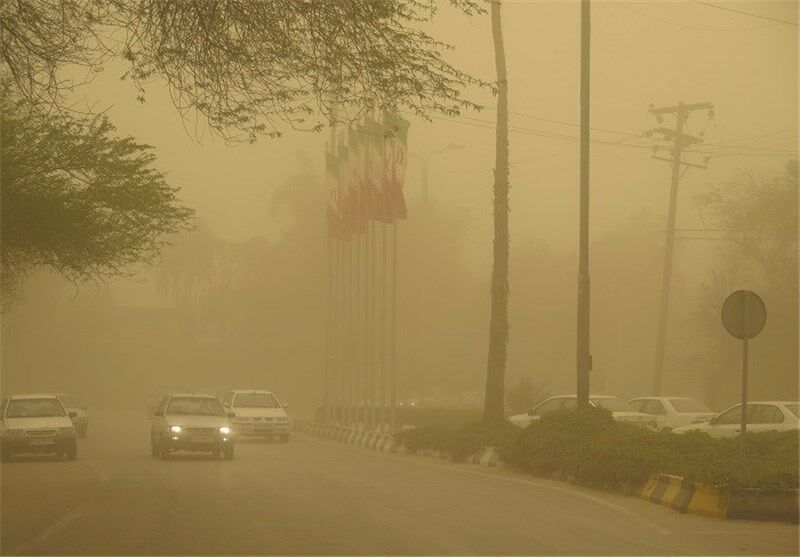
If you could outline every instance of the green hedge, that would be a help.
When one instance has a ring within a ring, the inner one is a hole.
[[[738,460],[739,438],[714,439],[702,432],[692,432],[682,435],[639,428],[614,421],[607,409],[591,408],[584,411],[561,411],[547,415],[524,430],[507,424],[499,425],[473,424],[452,428],[433,426],[407,430],[399,434],[408,450],[433,449],[445,451],[456,461],[461,461],[484,446],[498,447],[501,458],[512,466],[534,475],[547,476],[558,475],[570,477],[577,483],[600,487],[642,483],[653,473],[661,472],[720,487],[745,487],[767,489],[798,488],[798,432],[765,432],[748,434],[748,465],[742,470]]]

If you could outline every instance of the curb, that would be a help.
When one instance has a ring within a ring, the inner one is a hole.
[[[745,519],[799,523],[800,503],[797,490],[775,491],[741,488],[726,490],[714,486],[693,482],[679,477],[666,474],[654,474],[637,493],[640,498],[668,507],[685,514],[692,514],[725,519]]]
[[[692,514],[723,519],[743,519],[800,523],[800,499],[798,490],[764,490],[739,488],[726,490],[715,486],[693,482],[677,476],[657,472],[642,485],[626,484],[612,489],[667,507],[684,514]],[[444,451],[429,449],[410,450],[391,434],[354,429],[345,426],[297,420],[293,423],[296,430],[317,436],[388,453],[415,454],[421,456],[450,459],[450,455]],[[505,467],[495,447],[486,447],[466,458],[464,462],[488,468]],[[558,473],[551,478],[575,484],[574,478]]]

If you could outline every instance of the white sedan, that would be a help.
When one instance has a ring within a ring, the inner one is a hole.
[[[628,401],[627,408],[634,411],[638,411],[653,416],[656,422],[656,427],[660,430],[670,430],[687,425],[706,422],[716,414],[702,403],[692,398],[678,397],[642,397]]]
[[[784,401],[756,401],[747,403],[747,432],[799,430],[800,426],[798,402]],[[715,416],[708,422],[690,425],[677,428],[673,431],[680,434],[691,431],[703,431],[716,438],[732,437],[741,434],[741,426],[742,408],[740,403]]]
[[[615,420],[639,426],[654,428],[656,423],[653,417],[641,412],[626,410],[624,402],[615,396],[596,395],[590,397],[590,402],[593,406],[605,408],[612,412],[612,416]],[[563,395],[549,398],[525,413],[512,416],[507,419],[512,424],[524,428],[534,421],[540,419],[543,414],[563,409],[573,409],[577,407],[577,395]]]

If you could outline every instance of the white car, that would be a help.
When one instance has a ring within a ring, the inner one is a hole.
[[[800,403],[791,401],[756,401],[747,403],[747,432],[772,431],[787,431],[800,429],[800,421],[798,417]],[[716,438],[733,437],[741,433],[741,421],[742,411],[741,404],[737,404],[717,415],[707,422],[680,427],[672,431],[679,434],[691,431],[702,431]]]
[[[31,453],[37,454],[54,453],[60,456],[66,455],[69,460],[75,460],[77,456],[77,448],[76,429],[70,419],[75,417],[73,413],[68,413],[57,396],[53,394],[26,394],[7,397],[0,404],[0,436],[2,460],[7,462],[13,455]]]
[[[641,412],[626,410],[624,402],[618,397],[602,395],[590,396],[590,404],[610,410],[615,420],[643,427],[655,428],[655,423],[653,417]],[[577,395],[563,395],[549,398],[526,413],[510,416],[507,420],[514,425],[524,428],[534,421],[539,420],[544,413],[565,409],[573,409],[577,407]]]
[[[151,428],[151,451],[153,456],[159,456],[163,459],[168,459],[174,450],[210,452],[217,458],[221,453],[227,461],[234,458],[234,438],[231,424],[226,416],[223,408],[218,399],[211,395],[188,393],[165,394],[154,413]]]
[[[669,431],[682,426],[706,422],[712,418],[716,413],[695,399],[683,397],[642,397],[628,401],[627,408],[631,410],[641,412],[652,416],[656,421],[656,429]]]
[[[70,416],[74,413],[76,415],[70,419],[76,428],[78,437],[82,438],[86,437],[88,430],[88,417],[86,407],[79,404],[73,395],[61,393],[56,395],[62,403]]]
[[[268,437],[277,437],[284,442],[289,441],[290,422],[286,409],[289,404],[282,404],[272,392],[263,390],[230,390],[223,398],[222,403],[231,420],[238,435]]]

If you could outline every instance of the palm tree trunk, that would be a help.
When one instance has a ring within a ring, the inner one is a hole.
[[[508,88],[501,20],[501,0],[493,0],[491,4],[491,14],[497,77],[496,161],[494,173],[493,200],[494,229],[492,286],[491,287],[491,309],[486,389],[484,408],[484,419],[489,422],[499,422],[504,420],[505,374],[507,355],[508,331],[509,255],[509,156],[508,133],[508,108],[507,104]]]

